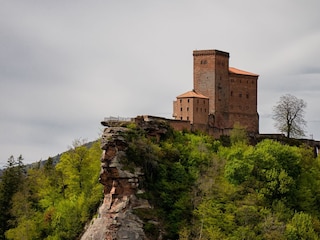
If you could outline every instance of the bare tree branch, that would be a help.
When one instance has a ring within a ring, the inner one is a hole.
[[[280,97],[278,104],[273,108],[273,118],[275,121],[275,126],[281,133],[286,133],[288,138],[292,137],[305,136],[305,132],[306,122],[304,118],[305,113],[304,109],[305,109],[307,105],[305,101],[294,96],[289,94]]]

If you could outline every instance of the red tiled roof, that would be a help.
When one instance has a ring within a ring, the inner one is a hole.
[[[241,70],[236,68],[230,67],[229,68],[229,72],[231,73],[244,75],[255,76],[259,76],[259,75],[252,73]]]
[[[176,97],[179,98],[200,98],[209,99],[209,98],[199,93],[197,93],[193,90],[194,91],[189,91],[178,96]]]

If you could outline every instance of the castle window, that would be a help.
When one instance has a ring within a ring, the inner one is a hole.
[[[184,109],[180,108],[180,112],[181,111]]]
[[[189,111],[189,107],[187,107],[187,111]]]
[[[189,104],[190,100],[190,99],[188,99],[187,101]]]
[[[207,64],[207,60],[202,60],[201,59],[200,64]]]
[[[233,91],[231,91],[231,96],[233,96]]]
[[[187,120],[189,120],[189,116],[187,116]]]
[[[180,120],[183,120],[182,116],[181,118],[180,116]]]
[[[239,95],[240,99],[242,97],[242,93],[240,93]]]
[[[204,110],[206,113],[206,108]]]
[[[247,92],[246,96],[247,100],[249,98],[249,94]]]
[[[180,103],[182,103],[182,99],[180,99]]]

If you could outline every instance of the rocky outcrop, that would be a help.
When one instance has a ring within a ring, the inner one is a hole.
[[[144,231],[144,223],[139,217],[134,214],[134,209],[150,209],[151,207],[147,200],[140,199],[136,197],[137,193],[144,191],[138,187],[143,178],[143,174],[140,168],[125,170],[124,161],[125,163],[127,144],[124,139],[123,134],[127,131],[126,127],[107,127],[103,133],[101,146],[103,150],[101,161],[101,166],[100,181],[104,186],[104,200],[98,211],[98,215],[90,224],[81,239],[84,240],[102,240],[125,239],[133,240],[148,239]]]
[[[158,221],[152,214],[152,208],[148,201],[137,196],[144,193],[144,189],[141,187],[144,179],[143,169],[134,166],[127,157],[126,152],[128,145],[124,136],[130,130],[125,126],[135,123],[137,127],[149,137],[159,140],[166,134],[170,128],[168,122],[162,118],[150,116],[139,116],[129,121],[116,121],[112,119],[109,121],[102,121],[101,124],[106,127],[102,136],[101,147],[103,151],[101,159],[101,165],[100,182],[104,187],[104,200],[98,211],[98,216],[92,220],[80,240],[105,240],[124,239],[133,240],[162,239],[162,231]],[[135,213],[140,212],[144,219],[139,218]],[[145,233],[146,225],[149,230],[148,234]]]

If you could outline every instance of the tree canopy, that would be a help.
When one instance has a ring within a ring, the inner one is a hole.
[[[22,164],[22,156],[16,162],[12,156],[8,161],[8,166],[4,172],[0,182],[0,202],[1,212],[0,239],[21,239],[32,240],[55,239],[64,240],[77,239],[83,230],[83,226],[96,212],[98,206],[102,198],[102,186],[98,181],[100,169],[100,161],[101,151],[99,141],[92,143],[90,147],[83,145],[83,142],[75,141],[72,147],[62,155],[58,164],[54,165],[52,158],[49,158],[42,168],[40,163],[25,171]]]
[[[230,239],[234,240],[243,239],[293,239],[319,239],[320,233],[320,211],[317,206],[320,201],[320,158],[314,158],[312,149],[305,146],[296,147],[287,145],[271,140],[266,139],[254,146],[250,145],[239,126],[232,134],[231,146],[223,146],[220,142],[206,135],[183,132],[174,132],[173,136],[167,138],[158,143],[147,138],[132,138],[129,145],[129,161],[146,166],[152,166],[150,174],[155,177],[149,179],[146,185],[149,200],[155,205],[148,218],[144,215],[145,219],[151,220],[157,217],[163,219],[166,233],[165,239]],[[157,239],[157,225],[153,229],[153,239]]]
[[[233,133],[230,146],[223,146],[222,142],[204,134],[172,131],[160,140],[146,136],[143,131],[134,128],[123,136],[128,143],[127,158],[121,158],[122,164],[129,170],[139,166],[144,171],[145,181],[140,184],[145,190],[137,194],[138,198],[147,199],[154,206],[148,210],[134,209],[134,213],[144,221],[144,229],[149,239],[158,239],[161,231],[163,239],[226,239],[230,240],[247,239],[257,240],[286,239],[292,240],[301,239],[320,239],[320,158],[314,158],[313,150],[305,146],[291,146],[267,139],[250,146],[240,126]],[[1,239],[36,239],[78,239],[84,225],[95,212],[102,197],[102,185],[98,183],[101,150],[97,141],[89,147],[75,142],[70,150],[62,155],[59,163],[55,165],[50,157],[44,166],[37,165],[25,173],[21,165],[22,159],[15,161],[13,157],[9,159],[8,168],[2,178],[0,189],[1,211],[6,210],[1,217]],[[12,184],[18,187],[12,192],[7,191]]]

